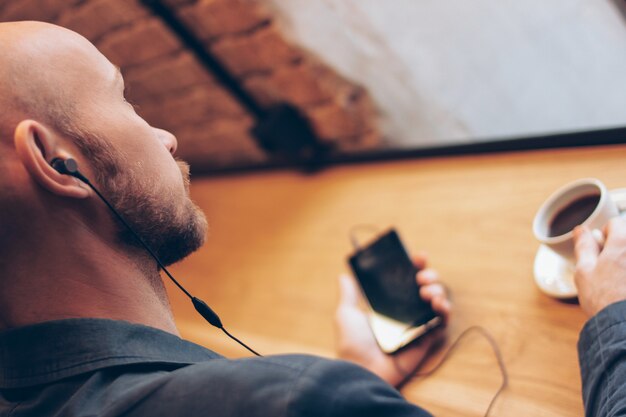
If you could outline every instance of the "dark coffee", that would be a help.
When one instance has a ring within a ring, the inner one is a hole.
[[[591,215],[597,206],[600,200],[600,194],[594,194],[581,197],[573,201],[557,213],[549,224],[549,233],[550,237],[560,236],[569,232],[582,223]]]

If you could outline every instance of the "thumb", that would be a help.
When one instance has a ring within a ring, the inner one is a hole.
[[[358,306],[361,295],[355,281],[350,275],[343,274],[339,277],[340,291],[340,305],[346,307],[344,306],[356,307]]]
[[[600,249],[599,245],[594,238],[591,232],[587,227],[579,226],[574,230],[575,248],[575,252],[577,260],[577,267],[584,270],[589,270],[594,268],[596,264]]]

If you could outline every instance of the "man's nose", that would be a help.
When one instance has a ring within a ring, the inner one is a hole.
[[[155,128],[157,135],[159,139],[170,153],[173,155],[175,154],[178,145],[176,137],[171,133],[165,130],[161,129]]]

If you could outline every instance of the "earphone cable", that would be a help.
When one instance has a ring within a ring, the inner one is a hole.
[[[349,231],[349,237],[353,247],[356,250],[360,250],[361,246],[358,239],[356,235],[359,231],[363,230],[367,230],[375,234],[376,233],[380,232],[380,228],[374,225],[370,224],[358,224],[351,227]]]
[[[135,238],[148,252],[168,277],[192,302],[196,310],[209,324],[222,330],[228,337],[252,353],[257,356],[262,356],[226,330],[223,325],[218,315],[202,300],[194,296],[185,289],[173,276],[164,265],[159,258],[147,244],[134,230],[93,184],[77,169],[68,169],[65,167],[66,172],[82,181],[90,187],[115,216],[131,233]]]
[[[508,386],[509,380],[508,374],[501,351],[497,343],[491,334],[483,326],[471,326],[463,331],[448,348],[437,363],[429,370],[422,372],[417,372],[417,368],[407,373],[399,368],[398,364],[394,361],[397,369],[406,375],[404,381],[400,384],[402,385],[414,378],[425,378],[430,376],[437,372],[450,357],[453,352],[457,349],[461,341],[469,334],[473,332],[479,332],[489,343],[494,353],[500,369],[502,377],[502,382],[498,389],[492,398],[483,417],[488,417],[497,399],[503,391]],[[422,365],[419,363],[418,367]]]
[[[238,338],[231,334],[223,327],[219,328],[230,338],[238,343],[249,351],[255,355],[260,357],[261,355],[254,350],[248,346],[242,341],[238,339]]]
[[[171,274],[163,264],[158,257],[145,242],[132,228],[126,221],[89,180],[81,174],[81,181],[85,182],[97,195],[105,204],[116,217],[131,233],[135,238],[149,253],[155,260],[159,266],[179,289],[185,293],[191,300],[193,297]]]

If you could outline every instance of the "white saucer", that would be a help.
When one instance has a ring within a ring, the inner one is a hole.
[[[577,290],[574,281],[574,265],[553,251],[545,245],[541,244],[538,249],[534,263],[534,272],[535,282],[541,291],[550,296],[561,299],[570,299],[577,296]],[[626,188],[610,190],[610,195],[617,205],[622,215],[626,215]]]

